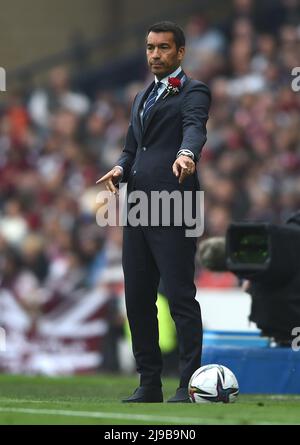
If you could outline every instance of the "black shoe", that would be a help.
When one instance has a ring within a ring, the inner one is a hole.
[[[168,400],[167,403],[191,403],[188,392],[188,388],[186,387],[179,387],[181,388],[177,388],[175,395]]]
[[[146,387],[140,386],[142,387],[139,387],[134,391],[133,395],[127,398],[122,400],[122,403],[159,403],[163,402],[163,398],[162,389],[159,387]]]

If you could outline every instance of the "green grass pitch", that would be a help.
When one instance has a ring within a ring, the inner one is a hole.
[[[93,424],[114,425],[166,425],[229,424],[233,425],[264,424],[300,424],[300,396],[260,395],[240,395],[237,402],[233,404],[123,404],[119,401],[124,397],[130,395],[137,385],[137,378],[133,377],[115,376],[99,374],[95,376],[65,377],[43,377],[0,375],[0,425],[36,425],[40,424],[71,425]],[[165,400],[172,395],[176,388],[177,380],[173,379],[163,379]]]

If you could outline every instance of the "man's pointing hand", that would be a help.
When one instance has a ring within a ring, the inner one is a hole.
[[[188,156],[182,155],[177,158],[173,164],[172,168],[173,172],[176,177],[179,177],[179,183],[181,184],[187,176],[194,174],[195,170],[195,165],[194,161]]]
[[[117,166],[116,166],[106,174],[102,177],[96,181],[96,184],[100,184],[104,183],[105,186],[107,190],[115,194],[118,194],[118,190],[115,186],[120,180],[122,176],[123,172],[121,168]]]

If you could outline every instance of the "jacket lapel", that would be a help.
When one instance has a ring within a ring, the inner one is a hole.
[[[155,113],[159,107],[159,104],[164,100],[163,97],[165,93],[164,91],[157,100],[150,111],[149,115],[146,120],[145,124],[143,128],[143,134],[145,134],[145,133],[148,128]]]
[[[163,91],[163,92],[153,106],[151,110],[143,128],[142,127],[142,132],[144,135],[148,128],[155,113],[158,109],[163,100],[168,100],[171,96],[172,98],[172,94],[170,94],[165,97],[166,91]],[[183,89],[187,82],[189,80],[184,72],[183,72],[181,84],[181,86],[178,94],[180,94],[182,89]],[[153,82],[151,85],[151,90],[153,87]],[[147,91],[150,92],[149,88]],[[143,97],[146,98],[145,94]],[[144,101],[142,101],[143,105]]]
[[[142,137],[142,133],[143,131],[141,119],[140,114],[142,110],[143,105],[150,92],[153,88],[154,86],[154,82],[152,82],[146,89],[142,91],[138,100],[137,99],[136,107],[136,111],[135,111],[137,122],[137,126],[140,138]]]

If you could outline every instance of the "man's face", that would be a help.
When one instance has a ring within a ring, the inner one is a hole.
[[[157,76],[158,79],[161,79],[165,77],[170,74],[179,67],[183,59],[185,51],[184,47],[177,48],[174,40],[174,36],[172,32],[150,32],[147,37],[147,58],[148,64],[152,73]]]

